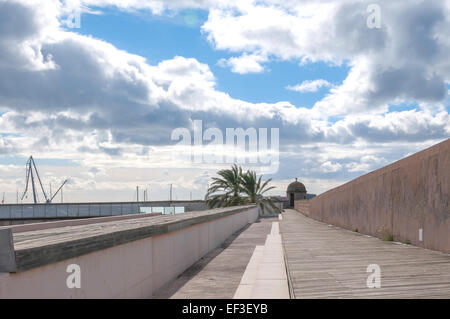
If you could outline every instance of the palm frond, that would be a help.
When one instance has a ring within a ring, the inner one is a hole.
[[[263,176],[257,176],[255,171],[252,170],[248,170],[244,173],[241,167],[234,164],[231,168],[218,171],[217,175],[220,176],[212,178],[212,181],[208,188],[205,198],[209,207],[211,208],[218,207],[225,207],[248,204],[256,204],[261,210],[264,213],[267,209],[271,209],[277,211],[278,209],[271,199],[263,196],[267,192],[275,188],[275,186],[268,186],[272,179],[269,179],[263,182],[262,179]]]

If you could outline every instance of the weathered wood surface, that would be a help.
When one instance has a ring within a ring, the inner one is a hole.
[[[255,206],[240,206],[242,207],[224,208],[171,215],[164,215],[148,218],[133,219],[77,226],[71,226],[25,232],[14,234],[14,247],[18,272],[78,256],[98,250],[107,248],[133,241],[174,231],[190,226],[244,211]]]
[[[270,233],[272,222],[279,220],[274,218],[262,218],[260,221],[252,224],[247,228],[238,232],[233,236],[226,240],[222,246],[209,253],[204,257],[188,269],[176,279],[163,288],[156,294],[155,298],[162,299],[170,298],[177,299],[232,299],[244,273],[247,265],[256,246],[260,245],[264,245],[268,233]]]
[[[286,210],[280,223],[280,231],[282,235],[290,280],[295,298],[450,298],[450,255],[400,243],[389,242],[332,226],[313,220],[293,210]],[[381,269],[381,288],[368,288],[366,282],[369,275],[366,271],[369,264],[378,264]]]

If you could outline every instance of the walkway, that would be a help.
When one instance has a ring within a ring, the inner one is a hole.
[[[261,245],[256,247],[243,275],[239,286],[233,298],[236,299],[289,299],[290,297],[284,256],[281,236],[279,232],[279,222],[272,222],[271,233],[267,235],[264,246]]]
[[[272,218],[264,218],[241,231],[230,238],[220,247],[208,254],[188,269],[176,279],[160,290],[154,298],[195,299],[229,299],[233,298],[256,246],[264,245],[268,234],[270,234],[273,221],[278,221],[278,219]]]
[[[289,298],[286,288],[280,288],[281,293],[275,294],[279,286],[272,284],[272,289],[267,289],[267,282],[276,279],[281,284],[282,279],[286,281],[286,272],[280,272],[280,264],[281,244],[283,245],[291,298],[450,298],[450,255],[394,242],[389,242],[322,223],[309,218],[293,210],[286,210],[281,220],[275,219],[262,219],[236,234],[220,247],[207,255],[159,292],[156,298],[184,298],[188,299],[209,298],[229,299],[234,298]],[[368,277],[374,272],[367,272],[368,265],[379,265],[380,273],[380,288],[367,288]],[[268,259],[263,257],[266,251],[270,252]],[[255,296],[254,287],[259,291]]]
[[[293,210],[286,210],[280,223],[280,230],[287,260],[291,287],[291,292],[295,298],[450,298],[450,255],[408,245],[392,242],[386,242],[382,240],[332,226],[313,220]],[[371,273],[367,273],[367,267],[372,264],[379,265],[381,272],[381,288],[368,288],[366,282]]]

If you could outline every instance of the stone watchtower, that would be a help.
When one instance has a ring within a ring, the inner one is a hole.
[[[302,200],[306,199],[306,196],[307,192],[305,187],[303,183],[297,181],[297,177],[295,180],[296,181],[289,184],[286,192],[287,194],[287,198],[289,205],[289,207],[294,207],[294,201],[297,200]]]

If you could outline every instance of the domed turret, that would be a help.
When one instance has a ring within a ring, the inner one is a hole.
[[[305,185],[302,183],[297,181],[297,177],[294,182],[293,182],[288,185],[286,193],[287,193],[287,197],[289,204],[290,207],[294,207],[294,201],[297,200],[304,200],[306,199],[306,195],[307,193]]]
[[[296,181],[291,183],[290,183],[287,189],[287,192],[305,192],[306,194],[306,188],[303,183]]]

